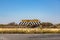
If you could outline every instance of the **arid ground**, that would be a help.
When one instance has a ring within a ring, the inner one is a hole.
[[[0,34],[0,40],[60,40],[60,34]]]

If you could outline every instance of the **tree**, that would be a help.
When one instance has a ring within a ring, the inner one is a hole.
[[[10,22],[12,23],[8,23],[8,25],[16,26],[17,24],[14,22]]]
[[[41,23],[41,24],[44,29],[45,27],[50,28],[48,27],[53,26],[53,24],[49,22],[45,22]]]

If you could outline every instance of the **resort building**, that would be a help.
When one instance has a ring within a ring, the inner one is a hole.
[[[21,20],[19,24],[20,26],[25,27],[36,27],[40,25],[40,21],[38,19],[34,19],[30,20],[24,19],[26,20]]]

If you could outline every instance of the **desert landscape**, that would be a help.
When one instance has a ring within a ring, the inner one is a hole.
[[[14,22],[9,23],[4,25],[5,24],[0,24],[0,33],[4,33],[2,34],[6,33],[10,33],[8,34],[12,33],[25,34],[35,34],[48,33],[60,33],[60,24],[53,24],[48,22],[44,22],[40,23],[41,22],[37,19],[33,20],[24,20],[18,24]],[[35,23],[34,24],[34,22],[35,22]],[[22,23],[22,24],[21,25],[21,23]]]

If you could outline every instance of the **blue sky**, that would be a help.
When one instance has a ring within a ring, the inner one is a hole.
[[[22,19],[38,19],[42,21],[43,22],[47,22],[56,23],[60,23],[60,0],[0,0],[0,24],[5,24],[6,23],[13,22],[20,23],[18,22]]]

